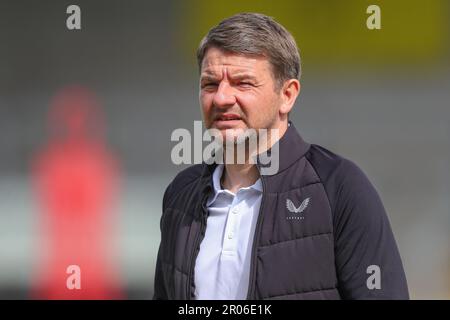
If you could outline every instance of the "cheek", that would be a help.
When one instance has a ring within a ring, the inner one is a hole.
[[[259,95],[255,94],[253,95],[245,95],[241,96],[239,100],[242,111],[244,112],[250,122],[252,122],[256,125],[261,123],[260,122],[267,118],[271,118],[275,111],[275,102],[272,95]]]
[[[260,105],[261,101],[258,95],[247,93],[246,94],[242,94],[236,95],[236,100],[242,112],[243,112],[247,115],[253,115],[258,112],[258,105]]]
[[[199,96],[199,100],[203,119],[205,127],[208,128],[211,126],[212,110],[213,110],[212,105],[212,95],[210,94],[200,94]]]
[[[205,113],[205,114],[210,112],[212,103],[212,95],[205,93],[201,93],[199,96],[199,100],[203,113]]]
[[[280,101],[278,95],[275,94],[271,92],[270,94],[267,94],[264,100],[265,100],[265,108],[267,113],[270,114],[277,114],[279,109]]]

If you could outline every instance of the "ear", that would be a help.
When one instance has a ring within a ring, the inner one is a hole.
[[[296,79],[292,79],[285,81],[285,82],[281,90],[281,97],[282,103],[281,103],[279,111],[281,115],[287,115],[291,110],[300,92],[300,88],[301,88],[300,82]]]

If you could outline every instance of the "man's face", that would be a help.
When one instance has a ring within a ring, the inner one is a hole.
[[[201,69],[199,98],[202,109],[205,127],[209,129],[214,128],[220,130],[224,139],[235,139],[239,134],[228,131],[228,136],[224,136],[227,129],[239,129],[244,130],[251,129],[275,129],[281,126],[279,108],[281,99],[274,80],[269,62],[265,57],[244,56],[223,51],[217,48],[211,47],[207,51],[203,60]]]

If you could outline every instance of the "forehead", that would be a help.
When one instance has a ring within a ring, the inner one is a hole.
[[[255,75],[263,75],[270,72],[270,65],[267,58],[263,56],[257,56],[240,54],[228,52],[214,47],[208,48],[202,62],[201,74],[222,74],[224,68],[226,68],[228,73],[249,73]]]

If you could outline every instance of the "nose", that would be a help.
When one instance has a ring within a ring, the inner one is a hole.
[[[221,81],[216,91],[213,99],[213,103],[216,107],[220,108],[224,108],[229,107],[235,105],[236,101],[236,98],[233,92],[233,88],[225,81]]]

